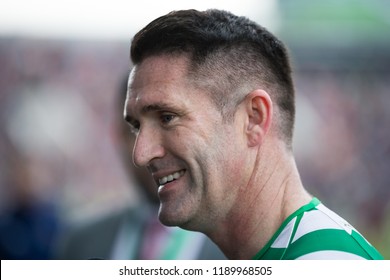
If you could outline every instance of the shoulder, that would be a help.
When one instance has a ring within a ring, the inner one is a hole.
[[[296,218],[295,231],[292,235],[291,241],[285,253],[285,259],[377,259],[380,255],[364,237],[352,226],[345,220],[322,204],[318,204],[317,206],[309,211],[303,212],[301,216]]]
[[[383,259],[379,252],[351,225],[337,214],[326,207],[316,198],[313,198],[311,202],[303,206],[288,217],[264,248],[262,248],[254,257],[254,259],[328,259]]]

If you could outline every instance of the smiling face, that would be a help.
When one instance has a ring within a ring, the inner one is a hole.
[[[147,166],[152,174],[158,188],[160,203],[159,218],[165,225],[175,225],[194,230],[206,231],[208,227],[213,226],[213,221],[228,214],[234,202],[235,193],[239,186],[241,170],[243,163],[243,152],[240,148],[244,142],[243,137],[237,137],[241,127],[234,122],[230,123],[224,122],[220,112],[204,91],[195,87],[187,75],[188,61],[185,56],[153,56],[146,59],[139,65],[134,68],[129,79],[129,88],[125,108],[125,118],[133,128],[137,136],[133,154],[135,164],[139,166]]]

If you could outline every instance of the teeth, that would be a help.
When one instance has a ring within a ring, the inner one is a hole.
[[[182,170],[177,172],[176,172],[172,174],[165,176],[159,179],[159,184],[162,185],[167,184],[165,183],[170,182],[179,178],[184,175],[184,170]]]

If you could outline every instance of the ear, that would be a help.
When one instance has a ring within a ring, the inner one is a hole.
[[[265,136],[269,130],[271,124],[273,112],[273,106],[272,101],[269,95],[266,91],[258,89],[253,91],[245,97],[245,106],[247,117],[247,125],[246,130],[247,142],[249,147],[254,147],[262,144],[264,140]]]

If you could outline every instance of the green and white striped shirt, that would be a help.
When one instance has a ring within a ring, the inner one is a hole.
[[[313,198],[309,204],[305,205],[296,211],[287,218],[271,239],[261,251],[256,254],[253,259],[284,260],[291,260],[296,259],[300,260],[315,259],[321,259],[325,260],[336,259],[384,259],[381,255],[360,233],[341,217],[323,205],[317,198]]]

